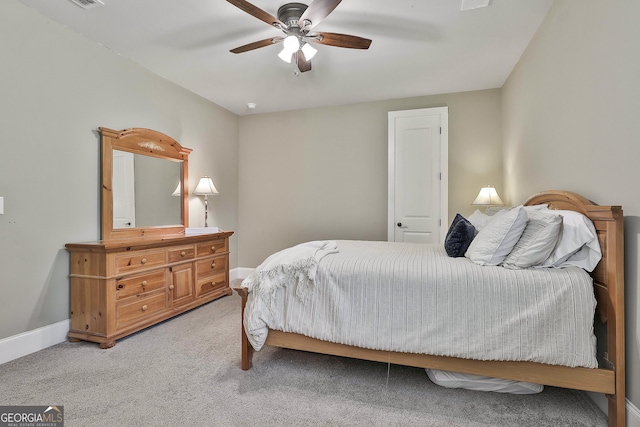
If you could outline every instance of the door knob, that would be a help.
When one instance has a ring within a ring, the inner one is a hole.
[[[399,228],[407,228],[407,226],[402,224],[401,222],[398,222],[397,225]]]

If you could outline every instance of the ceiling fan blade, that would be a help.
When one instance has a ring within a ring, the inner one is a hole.
[[[237,54],[268,46],[281,42],[284,39],[281,37],[273,37],[263,40],[254,42],[238,47],[234,49],[230,50],[230,52]]]
[[[302,50],[298,50],[296,54],[296,58],[298,70],[301,72],[306,72],[311,70],[311,62],[306,60],[305,56]]]
[[[357,49],[368,49],[372,41],[361,37],[350,35],[335,33],[322,32],[308,36],[308,40],[315,43],[323,44],[338,47]]]
[[[311,22],[310,28],[312,28],[319,24],[324,19],[340,4],[342,0],[314,0],[300,17],[299,22],[302,26],[303,21],[307,20]]]
[[[286,26],[277,18],[273,16],[267,12],[248,2],[244,0],[226,0],[230,3],[249,14],[263,21],[270,25],[278,27],[279,26],[286,28]]]

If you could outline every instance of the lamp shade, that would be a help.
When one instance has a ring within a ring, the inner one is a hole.
[[[179,181],[176,188],[172,194],[172,196],[180,196],[181,194],[181,184]]]
[[[212,195],[219,194],[211,178],[207,176],[203,176],[198,183],[198,184],[193,192],[194,195]]]
[[[472,203],[472,205],[480,205],[484,206],[495,205],[504,205],[504,203],[499,196],[495,188],[491,186],[482,187],[476,199]]]
[[[312,59],[315,55],[317,53],[317,49],[316,49],[308,43],[305,43],[301,48],[301,49],[304,54],[306,60],[308,61]]]

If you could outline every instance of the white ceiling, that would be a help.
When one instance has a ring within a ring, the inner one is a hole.
[[[19,0],[45,15],[167,79],[239,115],[334,105],[501,87],[515,65],[551,6],[554,0],[493,0],[488,8],[460,11],[461,0],[345,0],[314,30],[350,34],[374,40],[368,50],[355,50],[315,44],[319,51],[312,62],[313,70],[295,77],[292,66],[277,58],[282,45],[271,46],[239,54],[229,53],[230,49],[258,40],[281,35],[280,31],[249,15],[224,0],[102,0],[106,5],[86,10],[67,0]],[[253,4],[276,16],[277,9],[288,0],[251,0]],[[246,107],[249,102],[258,104],[254,111]]]

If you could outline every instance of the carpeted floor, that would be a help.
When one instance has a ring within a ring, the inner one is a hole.
[[[65,426],[413,426],[607,426],[606,417],[584,392],[548,387],[540,394],[523,396],[442,388],[431,383],[423,369],[404,367],[267,347],[254,355],[254,367],[247,372],[240,370],[240,298],[235,296],[226,297],[119,341],[115,347],[102,351],[96,344],[65,342],[0,366],[0,405],[64,405]]]

